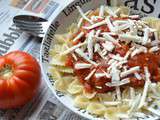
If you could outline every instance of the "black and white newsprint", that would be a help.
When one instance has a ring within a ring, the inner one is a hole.
[[[19,49],[28,52],[39,60],[39,56],[41,41],[41,39],[31,36],[16,29],[15,25],[13,24],[12,19],[15,15],[22,14],[30,14],[40,16],[44,18],[48,19],[49,23],[56,16],[61,9],[71,2],[71,0],[66,1],[64,0],[0,0],[0,28],[1,26],[0,33],[0,55],[2,55],[11,51]],[[60,119],[58,120],[71,119],[81,119],[81,118],[74,114],[63,106],[62,104],[57,101],[57,100],[48,88],[43,79],[42,82],[39,92],[32,101],[23,107],[18,109],[2,110],[0,110],[0,120],[55,120]]]
[[[39,16],[46,18],[50,23],[54,17],[68,4],[74,0],[0,0],[0,51],[0,55],[2,55],[8,52],[19,49],[28,52],[39,60],[39,56],[41,41],[40,39],[29,35],[18,30],[16,28],[12,21],[12,20],[15,15],[22,14],[31,14]],[[42,82],[41,87],[39,91],[39,92],[32,101],[23,107],[18,109],[2,110],[0,110],[0,120],[85,120],[85,119],[77,115],[66,108],[59,102],[58,101],[51,92],[44,81],[43,79]],[[111,5],[122,4],[131,8],[131,12],[138,14],[139,14],[144,17],[148,15],[153,16],[160,18],[160,0],[104,0],[107,4]],[[65,11],[63,11],[66,15],[70,14]],[[86,0],[81,0],[84,1]]]

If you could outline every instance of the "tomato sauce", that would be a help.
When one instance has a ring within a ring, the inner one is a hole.
[[[108,68],[107,61],[104,60],[96,53],[94,56],[93,60],[99,63],[99,66],[97,67],[92,67],[87,69],[83,69],[79,70],[75,69],[74,70],[75,75],[79,78],[79,81],[83,84],[86,91],[91,93],[94,91],[98,92],[99,93],[104,93],[110,91],[112,91],[116,88],[112,87],[109,87],[105,85],[107,82],[111,82],[111,79],[106,77],[104,77],[96,78],[94,74],[89,80],[85,80],[85,78],[92,70],[96,68],[96,73],[101,73],[107,69]],[[160,81],[160,67],[159,69],[160,63],[160,55],[151,53],[143,53],[141,54],[135,55],[135,56],[128,60],[128,61],[127,65],[130,67],[140,66],[141,70],[140,70],[139,74],[143,73],[144,75],[144,67],[147,66],[151,75],[151,78],[152,82],[156,82]],[[130,76],[126,76],[130,78],[130,83],[128,84],[126,84],[135,88],[144,86],[145,82],[144,78],[141,80],[136,79],[132,73]],[[79,63],[89,63],[79,57],[78,60],[79,61],[74,61],[72,57],[68,57],[69,59],[69,61],[67,61],[72,63],[67,65],[70,66],[74,68],[74,64]],[[128,51],[128,47],[123,45],[121,48],[117,48],[114,52],[120,53],[121,56],[125,56],[123,55]],[[99,88],[95,87],[97,86],[101,87]]]
[[[120,56],[124,57],[129,49],[129,46],[127,45],[121,45],[120,47],[118,46],[116,47],[114,53],[120,54]]]
[[[68,55],[66,59],[65,66],[70,67],[74,67],[74,65],[73,60],[74,62],[72,55]]]
[[[140,66],[141,70],[140,73],[144,73],[143,69],[145,66],[148,67],[149,71],[151,75],[151,80],[152,82],[156,82],[160,81],[160,55],[157,55],[153,53],[143,53],[139,54],[133,57],[128,61],[128,65],[129,67]],[[135,84],[136,86],[136,83]]]
[[[108,87],[104,84],[107,82],[108,82],[112,81],[108,78],[104,77],[102,77],[98,79],[94,76],[92,76],[89,80],[85,80],[85,77],[88,76],[89,73],[94,69],[95,69],[94,65],[93,67],[87,69],[83,69],[79,70],[75,69],[74,70],[75,75],[77,76],[80,82],[81,83],[83,84],[86,91],[89,92],[98,91],[96,92],[102,93],[113,90],[115,88]],[[106,69],[107,69],[108,66],[106,61],[102,60],[98,54],[94,54],[94,59],[93,57],[94,61],[95,61],[101,64],[97,67],[96,66],[96,71],[97,73],[101,73]],[[78,61],[75,61],[74,64],[79,63],[89,63],[83,60],[83,59],[78,57]],[[102,87],[102,89],[99,89],[95,87],[98,86]]]
[[[109,87],[105,85],[107,82],[111,82],[111,79],[106,77],[106,76],[98,78],[94,75],[88,80],[85,80],[86,76],[88,76],[92,70],[96,69],[96,73],[102,73],[107,70],[108,66],[110,66],[106,63],[109,61],[103,59],[98,53],[94,53],[93,60],[94,61],[99,64],[98,67],[94,66],[90,67],[92,68],[80,69],[81,70],[74,69],[74,65],[77,63],[88,63],[83,58],[76,56],[78,57],[78,61],[75,61],[71,55],[70,54],[66,62],[66,66],[69,66],[73,68],[74,70],[75,75],[77,76],[81,84],[82,83],[83,84],[86,91],[90,93],[94,92],[95,91],[99,93],[104,93],[110,91],[112,91],[116,88],[114,87]],[[152,82],[156,82],[160,81],[160,52],[159,50],[156,54],[147,52],[148,53],[143,53],[133,56],[135,57],[130,58],[126,64],[129,68],[137,66],[140,66],[140,71],[138,71],[138,74],[142,75],[143,73],[143,76],[141,80],[139,80],[133,75],[135,74],[131,74],[126,77],[130,79],[130,83],[129,83],[123,86],[131,86],[135,88],[139,87],[143,87],[145,83],[144,68],[145,66],[148,67],[149,71],[151,75],[151,78],[150,78]],[[131,47],[129,44],[127,45],[121,42],[120,45],[121,46],[116,46],[114,50],[111,52],[114,54],[119,54],[123,58]],[[110,32],[110,30],[107,25],[102,25],[102,26],[94,28],[94,30],[100,30],[103,32]],[[82,30],[85,34],[85,35],[89,33],[92,30],[83,29],[85,28],[81,27],[79,32],[75,35],[78,35]],[[125,20],[129,19],[128,17],[120,18],[116,18],[112,17],[110,18],[112,21],[117,20]],[[83,42],[87,39],[83,36],[75,43],[73,43],[73,45],[78,44],[79,42]],[[87,27],[92,25],[87,21],[84,21],[82,25]],[[98,19],[98,20],[94,22],[100,22],[104,20],[105,19]],[[118,36],[113,36],[116,40]]]
[[[91,92],[96,91],[100,93],[108,92],[109,91],[114,90],[114,89],[113,87],[109,87],[105,85],[106,82],[110,82],[111,80],[109,78],[105,77],[98,78],[98,79],[94,76],[92,76],[89,80],[85,80],[85,77],[94,69],[92,68],[88,69],[78,70],[74,69],[74,71],[76,75],[79,79],[79,81],[83,84],[85,89],[87,92]],[[107,67],[102,66],[104,67],[101,67],[97,68],[96,72],[102,72],[102,70],[103,70]],[[96,88],[96,86],[99,86],[103,88],[100,89]]]

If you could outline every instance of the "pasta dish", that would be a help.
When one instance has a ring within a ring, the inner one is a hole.
[[[155,117],[160,117],[160,102],[159,104],[160,96],[160,50],[159,31],[155,26],[159,23],[150,24],[153,20],[143,20],[137,15],[129,15],[129,11],[127,7],[111,8],[103,5],[99,8],[94,10],[90,10],[84,13],[82,9],[77,6],[80,16],[77,22],[72,24],[68,29],[68,32],[63,34],[58,34],[55,36],[54,45],[50,52],[51,59],[50,64],[50,71],[55,81],[54,86],[56,90],[61,91],[72,96],[76,107],[84,109],[89,113],[106,119],[113,120],[137,118],[142,118],[147,115],[151,115]]]

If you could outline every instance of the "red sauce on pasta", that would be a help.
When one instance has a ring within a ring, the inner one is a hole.
[[[151,79],[153,82],[157,82],[160,81],[160,55],[151,53],[144,53],[136,55],[135,56],[128,60],[128,61],[127,65],[130,67],[140,66],[142,68],[145,66],[147,66],[151,75]],[[110,78],[104,77],[98,78],[98,79],[94,76],[93,76],[87,81],[86,82],[85,77],[95,68],[88,68],[90,69],[86,69],[80,70],[74,69],[75,76],[76,75],[79,79],[79,80],[84,86],[87,92],[91,92],[96,91],[99,93],[103,93],[114,90],[114,87],[109,87],[105,85],[106,82],[110,82],[111,80]],[[93,60],[99,63],[99,65],[100,66],[96,67],[96,72],[101,72],[106,70],[108,66],[106,61],[105,61],[96,53],[94,56]],[[128,85],[136,88],[144,86],[145,81],[143,80],[145,79],[140,80],[136,79],[132,74],[128,77],[130,78],[130,82]],[[69,55],[67,60],[66,62],[66,66],[69,66],[74,68],[74,64],[84,62],[88,63],[83,59],[79,57],[78,56],[78,61],[75,61],[71,55]],[[124,56],[128,50],[129,48],[130,47],[126,45],[122,45],[122,47],[118,47],[113,51],[117,53],[118,53],[122,56]],[[144,73],[143,68],[139,73],[139,74]],[[100,85],[101,89],[95,87]]]
[[[109,67],[108,62],[107,60],[102,59],[102,57],[96,52],[95,52],[92,60],[99,64],[96,68],[96,66],[93,66],[89,68],[83,69],[75,69],[74,66],[77,63],[89,63],[81,57],[77,56],[78,60],[76,62],[70,53],[66,62],[66,66],[69,66],[73,68],[74,70],[75,75],[78,77],[79,81],[83,84],[86,91],[91,93],[94,91],[98,92],[99,93],[104,93],[109,91],[113,91],[115,88],[116,87],[111,87],[104,85],[108,82],[111,82],[111,78],[107,78],[106,76],[98,78],[96,78],[94,74],[89,80],[85,80],[86,76],[89,75],[92,70],[96,69],[96,73],[101,73],[103,72]],[[140,80],[135,77],[134,74],[131,74],[127,76],[126,77],[130,79],[130,83],[129,83],[123,86],[131,86],[135,88],[144,86],[145,82],[144,70],[143,69],[145,66],[148,67],[149,71],[151,75],[151,80],[152,82],[156,82],[160,81],[160,51],[155,52],[157,53],[148,53],[150,52],[138,54],[129,59],[127,63],[126,64],[129,68],[137,66],[140,66],[140,71],[138,71],[138,74],[142,75],[142,79]],[[113,49],[112,54],[118,54],[122,57],[124,57],[130,48],[130,44],[126,44],[120,43],[121,46],[116,46],[114,50]],[[94,30],[100,30],[103,32],[110,32],[110,30],[108,26],[107,25],[104,25],[94,28]],[[80,39],[76,41],[77,42],[72,44],[75,45],[81,42],[83,42],[87,39],[85,37],[81,37]],[[112,17],[111,19],[112,21],[117,20],[125,20],[129,19],[128,17],[122,18],[116,18]],[[79,32],[76,35],[80,33],[82,30],[86,35],[92,30],[88,30],[81,28]],[[83,24],[85,26],[89,26],[89,24],[86,20]],[[103,20],[105,19],[99,19],[95,22],[99,22]],[[119,37],[117,36],[112,35],[112,37],[114,37],[116,39]]]

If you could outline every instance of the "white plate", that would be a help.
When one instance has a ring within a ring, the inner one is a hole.
[[[97,8],[101,5],[102,5],[106,4],[106,0],[74,0],[74,2],[73,2],[67,6],[64,10],[60,12],[58,16],[55,18],[50,26],[46,35],[44,39],[43,40],[41,47],[41,51],[40,58],[41,66],[44,78],[47,83],[48,87],[50,88],[53,93],[58,99],[60,101],[69,109],[78,114],[86,118],[94,120],[101,120],[100,118],[93,116],[89,114],[84,110],[74,107],[73,99],[70,96],[66,95],[59,91],[56,91],[54,88],[54,81],[51,76],[48,70],[49,66],[50,57],[49,55],[49,51],[54,45],[54,35],[56,34],[65,33],[66,28],[67,28],[74,22],[76,22],[79,15],[79,13],[75,6],[78,5],[80,5],[84,11],[87,11],[91,9]]]

